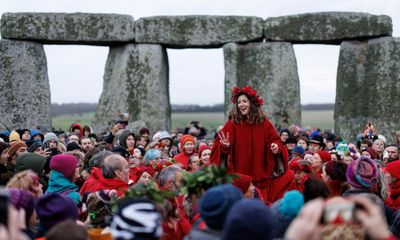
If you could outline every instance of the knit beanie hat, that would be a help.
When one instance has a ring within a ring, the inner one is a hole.
[[[242,193],[245,194],[248,190],[252,182],[253,178],[250,176],[244,174],[236,173],[234,175],[238,176],[238,177],[234,179],[232,183],[235,187],[239,188]]]
[[[337,161],[328,161],[325,165],[325,171],[330,178],[334,180],[336,180],[343,181],[343,182],[347,181],[346,174],[347,167],[348,167],[346,163]]]
[[[279,205],[278,209],[281,214],[286,217],[292,219],[297,216],[304,204],[304,198],[302,194],[298,191],[297,190],[293,190],[285,193]]]
[[[297,155],[297,156],[302,158],[304,156],[304,152],[305,152],[303,148],[300,146],[295,146],[292,151],[292,155]]]
[[[79,150],[82,151],[82,148],[80,147],[78,143],[74,142],[71,142],[67,144],[67,151]]]
[[[364,156],[356,160],[352,161],[348,167],[346,172],[346,176],[348,183],[356,189],[369,190],[372,188],[377,187],[377,183],[379,176],[379,171],[378,167],[375,162],[368,157]]]
[[[161,152],[157,149],[151,149],[149,150],[148,150],[144,157],[144,159],[148,161],[150,160],[154,160],[158,157],[161,157]]]
[[[144,172],[147,172],[152,177],[154,176],[156,172],[152,167],[148,166],[142,166],[137,168],[137,171],[135,175],[137,176],[137,180],[141,177]]]
[[[271,234],[273,223],[272,215],[270,210],[262,201],[256,200],[243,199],[235,204],[229,212],[223,232],[223,240],[241,240],[245,239],[258,240],[267,240],[272,239]]]
[[[211,148],[207,145],[201,145],[199,148],[198,152],[199,156],[200,157],[203,151],[209,149],[207,150],[211,150]]]
[[[65,220],[70,219],[76,222],[78,215],[78,210],[77,206],[72,199],[64,195],[57,193],[48,193],[41,197],[38,201],[36,205],[36,212],[40,220],[40,223],[46,231],[50,230],[52,227]]]
[[[42,176],[43,170],[47,160],[44,156],[38,154],[32,153],[27,153],[20,156],[16,159],[16,168],[15,166],[16,173],[29,169],[34,171],[40,177]]]
[[[40,147],[44,148],[42,147],[45,145],[40,141],[35,141],[29,146],[30,147],[26,150],[31,153],[35,152],[36,149]]]
[[[320,157],[323,163],[325,163],[332,160],[330,153],[326,151],[317,151],[316,154],[318,154]]]
[[[391,174],[394,178],[400,179],[400,161],[399,160],[391,162],[387,165],[385,170]]]
[[[294,158],[296,159],[292,159],[289,164],[289,169],[291,169],[293,171],[300,171],[308,173],[311,173],[312,169],[312,166],[310,162],[302,159],[300,158]]]
[[[20,135],[17,133],[19,132],[13,131],[12,130],[9,136],[9,141],[10,143],[14,141],[20,141],[21,139],[20,140]]]
[[[45,134],[43,143],[46,145],[47,142],[51,140],[55,140],[57,143],[58,145],[59,141],[59,140],[57,136],[55,136],[57,135],[51,132],[49,132]]]
[[[12,188],[7,190],[9,193],[9,199],[12,204],[17,210],[21,209],[21,208],[25,210],[25,217],[27,226],[29,226],[28,224],[31,216],[33,212],[35,204],[35,197],[32,193],[20,189],[16,189]]]
[[[229,211],[234,204],[242,198],[242,194],[239,189],[230,184],[223,184],[209,189],[204,195],[200,201],[199,208],[199,212],[201,217],[205,222],[209,228],[216,230],[221,230],[223,229],[226,217]]]
[[[74,172],[78,162],[77,158],[71,155],[59,154],[54,156],[53,156],[50,161],[50,169],[53,170],[57,171],[61,173],[67,178],[69,178]]]
[[[350,149],[347,143],[343,141],[339,143],[338,143],[336,147],[336,151],[337,151],[339,155],[344,156],[348,156],[350,152]]]
[[[368,147],[364,149],[361,151],[361,153],[365,151],[368,152],[371,157],[371,159],[377,159],[377,155],[374,149],[370,147]]]
[[[136,239],[151,240],[160,239],[162,232],[161,216],[156,207],[154,203],[147,199],[139,199],[129,199],[123,202],[119,205],[117,214],[114,215],[111,222],[110,227],[113,239],[120,240]]]
[[[186,142],[191,141],[192,141],[194,145],[196,142],[193,136],[192,135],[186,134],[187,135],[183,135],[180,140],[180,146],[183,151],[184,146]]]
[[[7,152],[10,157],[14,155],[19,149],[23,147],[27,148],[26,144],[23,141],[17,140],[15,141],[14,141],[10,143],[10,147],[8,148]]]
[[[39,135],[41,139],[42,142],[44,140],[44,136],[41,132],[41,131],[36,129],[32,129],[31,131],[30,129],[31,136],[31,140],[33,140],[35,136]]]

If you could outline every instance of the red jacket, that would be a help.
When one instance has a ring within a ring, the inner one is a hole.
[[[86,192],[90,192],[88,193],[94,192],[105,189],[113,189],[117,190],[118,195],[120,196],[124,195],[124,190],[128,190],[128,183],[120,179],[108,179],[104,178],[101,168],[93,167],[91,171],[91,175],[86,179],[81,189],[80,188],[80,193],[81,195]]]
[[[183,153],[180,153],[176,155],[175,155],[173,159],[177,161],[178,163],[182,165],[182,169],[183,169],[187,170],[189,166],[189,159],[191,154],[187,154],[186,152],[181,152]]]

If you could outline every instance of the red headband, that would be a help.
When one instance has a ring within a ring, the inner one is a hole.
[[[264,99],[262,99],[258,94],[257,96],[257,91],[250,86],[248,84],[247,86],[243,88],[235,87],[233,88],[232,95],[232,100],[231,98],[232,103],[236,104],[239,96],[245,94],[250,98],[248,99],[254,103],[252,104],[254,104],[259,107],[263,105],[264,103]]]

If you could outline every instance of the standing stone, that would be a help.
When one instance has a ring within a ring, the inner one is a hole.
[[[171,125],[171,114],[169,96],[168,69],[168,60],[166,50],[159,45],[145,44],[129,44],[112,48],[111,46],[105,69],[103,89],[99,102],[93,123],[94,129],[99,132],[111,129],[114,122],[117,118],[118,112],[124,113],[125,112],[129,113],[129,128],[137,132],[138,128],[143,127],[148,127],[150,131],[161,130],[169,130]]]
[[[266,19],[264,23],[264,30],[266,41],[284,41],[298,43],[312,43],[335,44],[340,44],[342,40],[358,39],[360,40],[383,36],[390,36],[392,33],[392,22],[390,17],[385,15],[374,15],[367,13],[343,12],[322,12],[318,13],[310,13],[288,16],[274,17]]]
[[[234,42],[243,43],[262,40],[263,36],[262,24],[263,22],[262,18],[242,16],[205,16],[196,15],[192,16],[162,16],[141,18],[135,22],[135,32],[136,36],[135,41],[138,43],[151,43],[162,44],[167,46],[176,48],[199,47],[207,48],[214,47],[219,47],[227,43]]]
[[[288,43],[268,42],[266,43],[252,43],[245,45],[240,45],[231,43],[224,46],[225,69],[225,106],[226,114],[231,108],[230,98],[232,90],[234,86],[239,86],[252,85],[265,100],[264,108],[277,129],[281,129],[289,126],[292,124],[301,124],[300,91],[299,79],[297,71],[297,64],[292,44]]]
[[[23,41],[0,40],[0,114],[1,118],[0,123],[0,129],[34,128],[40,125],[51,126],[51,110],[50,89],[47,68],[47,63],[45,53],[42,44]]]
[[[120,42],[133,42],[134,38],[134,21],[133,17],[128,15],[108,14],[76,13],[3,13],[1,20],[1,35],[3,39],[11,39],[32,40],[44,43],[61,44],[81,44],[108,45]]]
[[[394,143],[395,131],[400,129],[400,112],[396,109],[400,109],[400,38],[384,37],[370,40],[366,42],[344,42],[341,46],[337,79],[337,87],[335,117],[335,132],[345,139],[354,142],[356,134],[361,133],[368,121],[372,122],[378,133],[384,135],[387,139],[389,143]]]

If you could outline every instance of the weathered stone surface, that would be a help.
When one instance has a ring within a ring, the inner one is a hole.
[[[226,114],[231,108],[230,101],[232,88],[237,85],[242,87],[246,85],[252,85],[265,100],[264,108],[277,129],[281,129],[289,126],[292,124],[301,124],[300,91],[299,79],[297,71],[297,65],[292,44],[288,43],[266,42],[268,43],[252,43],[245,45],[241,45],[233,43],[224,45],[225,71],[225,104]]]
[[[267,41],[287,41],[295,43],[319,43],[340,44],[343,40],[358,39],[367,39],[382,36],[390,36],[392,33],[392,22],[390,17],[385,15],[374,15],[366,13],[344,12],[323,12],[319,13],[311,13],[278,17],[272,17],[265,20],[264,25],[264,33]]]
[[[47,71],[47,65],[45,53],[42,45],[37,43],[22,41],[0,40],[0,117],[0,129],[32,128],[40,125],[51,126],[51,110],[50,89]]]
[[[133,42],[134,38],[134,21],[133,17],[128,15],[108,14],[73,13],[5,13],[1,17],[1,35],[3,39],[17,39],[38,41],[43,43],[70,44],[82,44],[105,45],[121,42]]]
[[[168,69],[168,60],[166,50],[159,45],[149,44],[129,44],[112,48],[111,46],[105,69],[103,89],[93,123],[94,130],[100,132],[111,128],[117,116],[117,112],[125,112],[129,113],[129,128],[137,132],[138,128],[145,126],[151,131],[160,130],[169,130],[171,125],[170,115],[171,115],[169,96]]]
[[[219,47],[226,43],[232,42],[236,42],[240,43],[260,40],[263,38],[262,19],[257,17],[233,16],[216,16],[194,15],[192,16],[162,16],[141,18],[135,22],[135,26],[136,42],[141,43],[155,43],[177,48],[196,47],[208,48],[209,47]]]
[[[400,112],[396,109],[400,109],[400,67],[400,38],[384,37],[362,42],[343,42],[341,46],[337,79],[337,87],[335,117],[335,132],[344,138],[354,142],[356,135],[362,131],[368,121],[371,121],[376,128],[379,134],[385,135],[389,142],[394,143],[395,131],[400,129]]]

